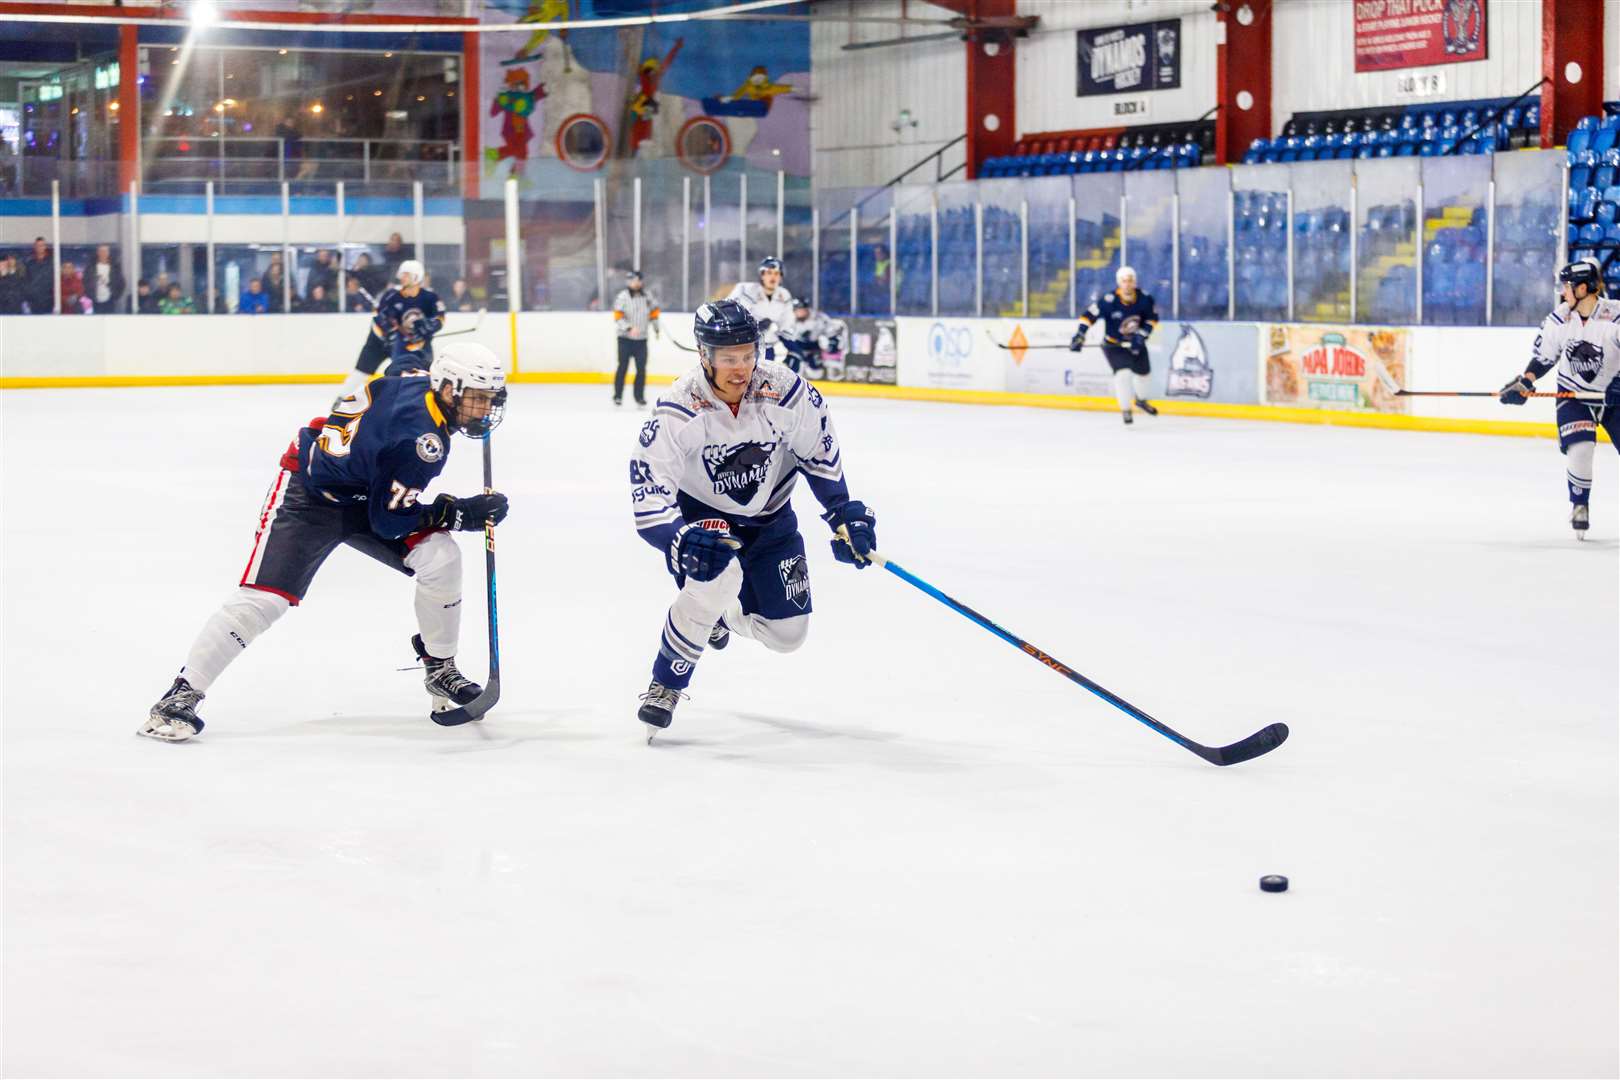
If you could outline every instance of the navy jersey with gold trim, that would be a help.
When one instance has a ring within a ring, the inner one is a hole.
[[[1150,335],[1160,320],[1153,297],[1139,289],[1135,298],[1129,305],[1120,300],[1116,292],[1111,292],[1091,304],[1079,319],[1081,333],[1085,332],[1100,319],[1104,324],[1104,344],[1116,346],[1129,343],[1127,339],[1134,334]]]
[[[298,444],[299,470],[311,495],[337,503],[366,503],[372,531],[385,538],[400,538],[420,528],[422,512],[418,499],[445,466],[451,448],[450,430],[425,375],[377,377],[341,401],[327,419],[300,430]]]

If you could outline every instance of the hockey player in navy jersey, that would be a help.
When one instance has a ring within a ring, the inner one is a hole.
[[[1507,405],[1524,405],[1537,380],[1557,366],[1557,390],[1602,400],[1586,401],[1561,398],[1557,403],[1556,418],[1560,449],[1566,459],[1566,480],[1571,507],[1571,525],[1578,539],[1584,539],[1589,526],[1589,507],[1598,426],[1605,428],[1615,446],[1620,447],[1620,301],[1605,298],[1601,270],[1595,260],[1587,259],[1564,265],[1558,273],[1561,302],[1543,321],[1525,371],[1502,388],[1499,399]]]
[[[1112,370],[1116,397],[1127,425],[1133,422],[1133,404],[1149,415],[1157,415],[1158,410],[1148,402],[1150,364],[1147,346],[1148,340],[1159,320],[1155,302],[1151,295],[1139,291],[1136,272],[1129,266],[1121,266],[1116,272],[1116,290],[1093,302],[1079,318],[1079,330],[1071,340],[1070,349],[1077,352],[1082,348],[1088,331],[1098,320],[1104,323],[1103,353]]]
[[[444,325],[446,306],[434,291],[425,287],[425,269],[420,261],[412,259],[400,263],[395,284],[384,291],[377,301],[365,344],[339,395],[340,400],[352,393],[387,363],[386,374],[398,375],[408,370],[428,370],[433,359],[432,338]]]
[[[204,624],[172,686],[152,709],[137,733],[166,741],[183,742],[204,729],[195,709],[222,670],[291,607],[299,604],[326,557],[343,544],[415,579],[418,632],[410,642],[426,669],[425,684],[436,712],[471,702],[483,689],[460,674],[454,662],[459,633],[462,580],[460,552],[451,531],[484,529],[486,519],[498,524],[507,515],[508,497],[494,492],[459,498],[444,494],[423,505],[419,498],[449,460],[452,433],[485,439],[502,418],[506,396],[504,371],[499,360],[484,346],[468,343],[446,346],[435,359],[431,371],[375,379],[361,386],[332,412],[301,429],[280,460],[281,469],[266,498],[251,555],[234,595]]]
[[[693,324],[701,362],[661,396],[640,432],[630,471],[633,516],[639,535],[659,553],[679,590],[663,625],[649,686],[637,717],[654,729],[666,728],[705,648],[725,649],[732,634],[756,640],[775,652],[792,652],[804,643],[812,607],[804,542],[789,498],[801,473],[825,511],[821,516],[835,534],[844,529],[849,542],[834,536],[833,557],[861,568],[875,545],[875,516],[863,503],[850,499],[843,473],[840,446],[823,398],[816,388],[781,364],[760,359],[760,333],[755,319],[742,305],[729,300],[700,306]]]

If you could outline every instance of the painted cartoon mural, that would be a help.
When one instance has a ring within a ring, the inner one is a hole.
[[[487,23],[506,19],[532,28],[532,32],[483,34],[483,93],[489,102],[482,134],[484,195],[494,197],[507,175],[536,192],[554,184],[576,184],[582,174],[609,167],[614,160],[668,161],[668,167],[699,174],[748,166],[808,177],[810,164],[809,24],[792,22],[755,23],[742,35],[736,23],[694,21],[608,29],[553,30],[549,24],[575,19],[608,18],[626,14],[624,0],[487,0],[482,17]],[[699,10],[707,4],[692,0],[680,6]]]

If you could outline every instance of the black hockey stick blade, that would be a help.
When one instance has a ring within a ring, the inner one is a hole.
[[[431,714],[432,719],[437,725],[449,727],[456,726],[480,719],[498,703],[500,695],[500,682],[498,673],[489,679],[482,693],[467,705]]]
[[[1212,748],[1194,744],[1187,745],[1189,749],[1211,763],[1220,766],[1232,765],[1253,759],[1274,750],[1285,742],[1289,735],[1289,729],[1285,723],[1274,723],[1238,741],[1223,747]]]

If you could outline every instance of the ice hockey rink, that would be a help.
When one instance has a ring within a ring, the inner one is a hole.
[[[802,487],[816,613],[807,647],[784,657],[742,640],[705,659],[670,732],[650,747],[634,717],[672,585],[631,526],[624,466],[643,415],[612,409],[604,387],[520,386],[493,444],[497,484],[514,502],[498,537],[504,697],[481,724],[436,728],[412,662],[410,585],[346,548],[331,559],[306,600],[215,684],[196,741],[168,746],[134,736],[209,611],[236,583],[277,457],[295,428],[330,402],[329,386],[4,393],[4,764],[6,1075],[357,1075],[1615,1075],[1617,1053],[1617,693],[1620,470],[1600,446],[1590,541],[1574,541],[1554,442],[1161,417],[1124,429],[1113,414],[832,399],[852,492],[875,507],[884,553],[1195,739],[1219,744],[1282,720],[1293,737],[1272,755],[1223,770],[1206,764],[885,572],[836,565]],[[484,674],[483,573],[470,535],[463,667]],[[463,493],[479,482],[476,445],[458,439],[442,486]],[[1287,874],[1290,892],[1262,894],[1258,877]]]

